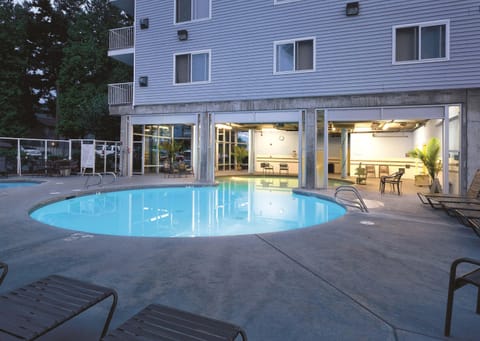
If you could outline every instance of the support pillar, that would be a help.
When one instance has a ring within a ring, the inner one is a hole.
[[[198,145],[199,143],[199,158],[197,174],[197,181],[204,183],[209,183],[213,182],[214,173],[213,168],[214,166],[211,159],[210,152],[211,154],[210,131],[210,116],[208,112],[203,112],[199,114]]]
[[[314,109],[307,109],[305,113],[304,142],[305,140],[304,148],[303,152],[305,164],[303,168],[305,172],[303,176],[305,180],[305,189],[314,189],[316,184],[315,185],[316,173],[316,142],[317,138],[316,135],[316,113]]]
[[[347,169],[347,165],[348,145],[348,136],[347,129],[343,128],[341,130],[341,177],[342,179],[347,178],[347,173],[348,175]]]

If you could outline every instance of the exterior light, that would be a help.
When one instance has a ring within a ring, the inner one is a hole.
[[[188,31],[186,30],[179,30],[177,32],[178,38],[181,42],[182,41],[188,40]]]
[[[143,18],[141,19],[140,20],[140,29],[148,29],[149,27],[149,19],[147,18]]]
[[[346,4],[346,16],[355,16],[359,14],[359,2],[351,2]]]
[[[139,77],[139,86],[142,87],[147,87],[148,85],[148,77],[146,76],[141,76],[143,77]]]

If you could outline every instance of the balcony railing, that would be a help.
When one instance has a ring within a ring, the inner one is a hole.
[[[134,46],[134,26],[129,26],[131,27],[127,27],[112,29],[109,32],[109,49],[112,50],[131,48],[135,47]]]
[[[108,105],[124,105],[133,103],[133,82],[125,83],[108,84]]]

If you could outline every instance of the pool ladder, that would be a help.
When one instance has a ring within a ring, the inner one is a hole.
[[[115,182],[117,178],[116,174],[113,172],[106,172],[104,173],[93,173],[88,176],[87,176],[84,187],[87,188],[91,186],[103,186],[103,177],[106,175],[110,175],[113,177],[111,182],[107,184],[109,184]],[[98,181],[97,183],[89,184],[90,177],[91,178],[95,177],[93,176],[98,176]]]
[[[360,211],[368,213],[368,209],[365,203],[357,189],[355,187],[348,185],[344,185],[337,187],[335,191],[335,199],[338,203],[351,207],[360,209]],[[342,197],[338,197],[338,194],[343,192],[350,193],[355,197],[355,199],[351,199]]]

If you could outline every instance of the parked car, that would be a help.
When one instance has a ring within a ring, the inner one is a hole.
[[[43,155],[42,151],[34,147],[27,147],[21,146],[21,151],[23,154],[24,152],[26,156],[36,157],[40,157]]]
[[[119,154],[119,147],[118,147],[114,145],[105,145],[101,144],[96,146],[95,153],[101,157],[112,155],[116,153]]]

